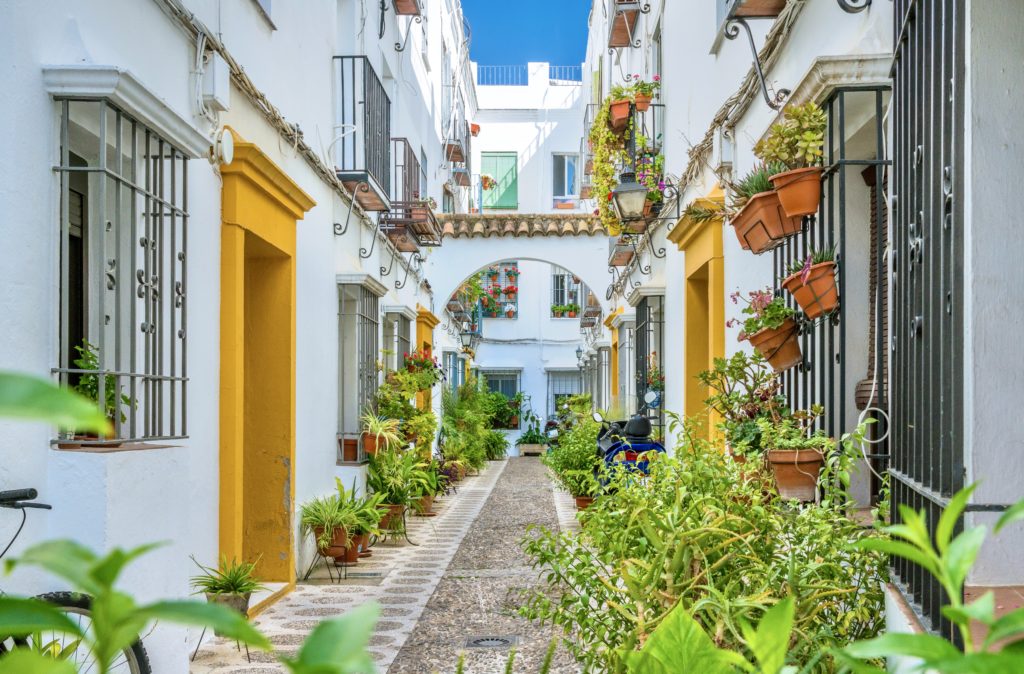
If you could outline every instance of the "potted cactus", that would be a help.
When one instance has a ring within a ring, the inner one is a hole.
[[[800,217],[816,213],[820,202],[820,183],[823,169],[820,165],[822,160],[824,136],[827,120],[825,113],[813,101],[802,105],[789,106],[784,112],[782,121],[773,125],[766,136],[754,147],[754,152],[766,162],[781,162],[786,169],[770,176],[771,181],[778,193],[780,204],[788,217]]]

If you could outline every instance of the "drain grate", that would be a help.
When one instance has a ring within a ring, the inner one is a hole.
[[[499,649],[509,648],[518,645],[519,636],[503,635],[501,636],[489,636],[471,637],[466,640],[465,647],[470,648]]]

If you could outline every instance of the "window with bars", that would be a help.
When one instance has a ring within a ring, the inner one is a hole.
[[[453,391],[457,390],[462,383],[462,373],[461,362],[456,352],[446,351],[442,355],[442,365],[448,387]]]
[[[339,425],[338,432],[344,442],[358,442],[358,461],[366,460],[362,446],[360,416],[373,408],[378,386],[377,356],[379,348],[378,340],[379,320],[379,298],[367,287],[356,284],[341,284],[339,288]],[[339,453],[339,462],[343,457]]]
[[[636,308],[636,319],[634,335],[635,347],[636,397],[637,405],[642,405],[647,391],[654,391],[662,395],[663,385],[658,383],[659,373],[663,374],[663,344],[664,300],[663,296],[642,297]],[[655,408],[647,408],[646,413],[656,428],[663,427],[663,409],[660,405]]]
[[[500,393],[511,401],[520,393],[521,379],[521,372],[517,370],[511,370],[481,369],[480,374],[488,391]],[[506,428],[511,429],[519,428],[520,410],[514,410]]]
[[[57,99],[60,121],[60,155],[56,164],[60,185],[60,325],[58,365],[53,371],[64,386],[76,389],[96,401],[113,423],[113,439],[124,442],[187,438],[186,398],[187,394],[186,329],[187,158],[181,151],[107,101]],[[98,438],[70,438],[85,444],[105,441]],[[75,433],[62,430],[65,441]]]
[[[564,307],[572,305],[580,305],[583,294],[581,282],[570,272],[560,267],[552,266],[551,293],[551,316],[556,317],[567,317]]]
[[[553,181],[552,190],[552,196],[556,200],[574,197],[578,195],[577,173],[578,156],[574,153],[557,153],[553,155],[552,174]]]
[[[564,399],[581,393],[581,376],[578,370],[548,371],[548,394],[547,413],[549,417],[555,415],[559,406]]]
[[[383,361],[388,370],[394,370],[404,368],[407,354],[413,350],[410,335],[411,325],[410,319],[400,313],[388,312],[383,325]]]
[[[519,291],[520,273],[518,261],[512,260],[505,260],[492,265],[485,270],[483,283],[485,295],[481,302],[482,314],[488,318],[501,318],[514,319],[519,317]]]

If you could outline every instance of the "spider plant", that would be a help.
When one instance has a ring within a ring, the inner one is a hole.
[[[205,594],[216,595],[229,594],[244,595],[266,589],[256,578],[254,572],[259,560],[252,562],[239,561],[233,557],[230,561],[226,556],[222,556],[216,568],[206,566],[198,562],[195,557],[191,557],[192,561],[199,567],[202,573],[190,579],[190,583],[196,594]]]
[[[383,449],[389,449],[401,446],[403,439],[400,429],[400,421],[396,419],[390,419],[378,416],[368,409],[361,419],[364,432],[369,436],[375,437],[378,448]]]

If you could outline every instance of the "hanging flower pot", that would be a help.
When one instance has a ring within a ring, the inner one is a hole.
[[[787,318],[779,328],[765,328],[747,337],[752,345],[762,356],[766,358],[776,372],[784,371],[802,362],[802,355],[798,337],[798,326],[792,318]]]
[[[475,123],[471,123],[471,134],[473,137],[477,137],[481,129],[480,124]]]
[[[806,167],[772,175],[770,179],[777,192],[782,208],[788,217],[799,217],[815,214],[819,207],[821,192],[821,179],[824,169],[820,167]]]
[[[787,217],[779,202],[778,194],[773,191],[755,194],[732,219],[732,224],[742,248],[758,254],[771,250],[780,245],[789,237],[800,232],[803,225],[801,217]]]
[[[650,107],[652,100],[652,95],[637,92],[634,97],[634,102],[637,112],[646,112]]]
[[[506,317],[510,319],[515,317],[515,312],[513,309],[509,309],[504,313],[506,313]]]
[[[835,272],[836,268],[835,262],[828,261],[812,265],[806,273],[802,271],[788,276],[783,282],[783,287],[792,294],[795,300],[810,320],[832,313],[837,307],[839,302]]]
[[[822,452],[816,449],[771,449],[766,452],[766,459],[773,473],[778,491],[782,498],[803,501],[815,501],[818,479],[824,460]]]
[[[378,439],[376,435],[368,433],[363,433],[363,445],[364,451],[367,456],[373,456],[377,454],[378,448]]]
[[[625,130],[629,122],[631,101],[628,99],[620,99],[610,103],[609,110],[609,125],[613,131],[618,132]]]

